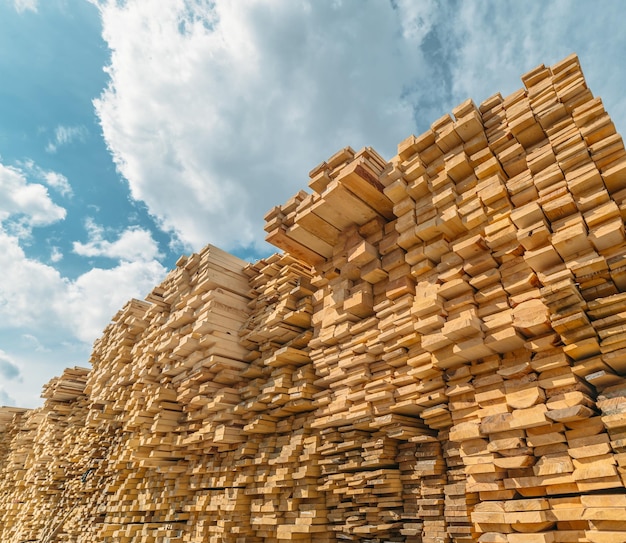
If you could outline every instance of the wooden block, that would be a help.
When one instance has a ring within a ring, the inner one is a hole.
[[[626,178],[626,157],[622,157],[613,163],[612,163],[605,168],[601,172],[604,183],[610,195],[623,189]]]
[[[511,533],[507,535],[507,539],[508,543],[554,543],[555,539],[555,532],[551,531],[546,532],[536,533]]]
[[[524,337],[529,338],[535,336],[541,336],[551,331],[548,309],[542,301],[538,299],[531,299],[516,306],[513,310],[513,326],[522,333]]]
[[[389,219],[393,218],[393,206],[391,201],[383,193],[384,188],[380,182],[376,173],[367,164],[363,159],[358,159],[343,168],[340,172],[336,179],[338,183],[345,187],[365,202],[383,216]]]
[[[515,429],[520,428],[532,428],[545,425],[549,422],[546,416],[547,409],[545,404],[539,404],[529,408],[512,410],[511,419],[511,428]]]
[[[313,265],[321,264],[324,260],[323,256],[294,240],[287,235],[286,229],[282,227],[269,233],[266,238],[266,241],[284,250],[310,264]]]

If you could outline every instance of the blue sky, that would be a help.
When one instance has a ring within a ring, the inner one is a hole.
[[[54,187],[49,187],[53,201],[68,211],[63,220],[40,226],[21,245],[26,255],[54,265],[64,277],[74,279],[95,265],[107,267],[107,262],[99,257],[85,258],[71,249],[74,241],[86,241],[88,234],[87,221],[117,229],[147,224],[162,244],[169,239],[157,229],[143,204],[129,199],[127,185],[116,170],[106,146],[92,102],[107,84],[107,76],[103,68],[108,62],[110,53],[101,36],[101,25],[97,7],[86,2],[57,2],[53,0],[18,12],[10,3],[0,4],[0,71],[3,83],[0,92],[0,153],[3,165],[20,169],[30,182],[45,182],[45,174],[52,172],[66,178],[72,192],[55,191]]]
[[[626,2],[594,2],[556,0],[548,3],[538,1],[280,0],[167,0],[0,0],[0,270],[0,404],[37,407],[42,385],[69,365],[87,366],[92,344],[117,310],[131,297],[143,298],[165,275],[179,256],[212,243],[250,260],[273,251],[263,240],[263,214],[307,186],[307,172],[341,147],[371,145],[389,159],[406,135],[422,133],[431,123],[469,97],[478,103],[499,91],[504,96],[522,87],[520,76],[540,64],[550,65],[576,51],[592,92],[602,98],[619,131],[626,127]]]

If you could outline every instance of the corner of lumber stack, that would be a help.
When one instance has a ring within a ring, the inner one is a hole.
[[[549,67],[540,66],[522,76],[524,88],[504,98],[498,93],[478,106],[468,99],[420,135],[406,138],[389,161],[371,149],[343,148],[310,172],[310,194],[303,190],[265,215],[267,239],[284,252],[250,264],[212,246],[178,261],[176,268],[144,301],[132,300],[119,311],[94,346],[90,369],[71,368],[44,387],[45,406],[32,411],[0,407],[0,541],[127,542],[152,543],[330,541],[457,543],[624,543],[626,533],[626,150],[601,101],[588,90],[576,55]]]

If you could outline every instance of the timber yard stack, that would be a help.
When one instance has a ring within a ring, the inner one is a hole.
[[[0,509],[3,513],[0,519],[9,526],[14,527],[16,518],[21,509],[19,496],[24,487],[23,479],[25,458],[28,448],[24,447],[29,439],[32,443],[32,434],[27,433],[24,422],[30,412],[26,409],[10,407],[0,407],[0,463],[2,467],[0,483],[0,489],[6,489],[0,496]]]
[[[238,332],[248,316],[249,286],[243,271],[244,262],[210,245],[200,253],[179,259],[176,269],[147,298],[148,303],[133,301],[120,312],[94,349],[94,370],[89,383],[92,399],[105,419],[110,446],[107,462],[109,476],[107,496],[102,499],[103,522],[94,524],[94,540],[181,541],[191,519],[192,536],[210,524],[195,515],[213,489],[221,489],[223,495],[232,485],[232,445],[244,441],[233,410],[237,393],[233,388],[239,384],[247,350],[238,343]]]
[[[369,147],[357,152],[347,146],[311,171],[309,187],[266,215],[268,240],[286,252],[248,264],[212,246],[178,261],[175,270],[142,301],[132,300],[114,318],[94,347],[91,370],[70,369],[44,389],[45,406],[31,411],[0,407],[0,541],[11,543],[27,540],[77,542],[197,543],[207,541],[311,541],[539,543],[626,542],[626,150],[600,100],[588,90],[575,55],[551,67],[540,66],[522,77],[525,88],[505,97],[496,94],[478,106],[468,99],[422,134],[405,139],[389,163]]]
[[[246,268],[254,295],[251,305],[252,314],[240,333],[242,342],[249,350],[249,368],[245,371],[250,381],[241,389],[242,401],[235,410],[243,418],[246,450],[245,462],[241,462],[241,482],[246,483],[245,494],[251,498],[248,514],[251,529],[259,541],[297,540],[304,541],[326,541],[327,504],[324,493],[318,486],[320,456],[319,437],[312,431],[314,397],[320,390],[315,384],[316,377],[310,357],[308,344],[311,339],[312,289],[310,268],[287,255],[275,255]],[[234,468],[240,476],[237,463]]]
[[[324,390],[319,396],[317,418],[313,426],[319,430],[323,457],[321,469],[323,488],[331,493],[329,523],[342,537],[379,540],[403,536],[403,517],[411,521],[405,535],[412,535],[421,519],[438,534],[445,531],[442,509],[444,472],[439,445],[425,448],[435,456],[433,474],[437,484],[430,484],[427,476],[421,486],[429,486],[430,493],[421,493],[421,487],[414,488],[410,496],[403,496],[403,476],[411,486],[411,473],[402,473],[398,461],[398,444],[404,439],[429,440],[434,433],[410,409],[408,417],[402,409],[394,412],[394,379],[405,379],[406,349],[417,341],[409,313],[413,297],[402,250],[394,247],[395,233],[392,204],[377,187],[360,186],[370,199],[368,204],[353,195],[347,213],[342,213],[342,198],[352,194],[346,187],[352,182],[363,185],[362,179],[351,172],[360,171],[378,179],[386,164],[372,149],[366,149],[356,155],[348,147],[311,172],[311,184],[317,191],[316,196],[303,198],[293,211],[293,201],[268,213],[269,240],[275,241],[275,222],[282,221],[279,237],[295,231],[300,235],[299,220],[309,228],[330,232],[336,237],[324,263],[309,260],[319,267],[313,309],[314,337],[311,342],[311,358]],[[358,185],[353,185],[353,192],[360,193]]]
[[[3,460],[1,506],[2,504],[2,537],[8,541],[20,541],[30,539],[21,535],[30,533],[44,519],[34,518],[35,511],[29,507],[24,507],[28,503],[24,496],[29,492],[29,485],[26,476],[29,462],[33,463],[34,459],[29,453],[33,448],[35,434],[44,414],[40,411],[27,411],[20,415],[16,413],[11,423],[5,427],[5,435],[9,443],[8,452]]]
[[[40,410],[30,411],[15,415],[20,421],[13,420],[13,431],[8,432],[12,441],[9,454],[3,461],[3,490],[0,508],[4,513],[3,524],[9,529],[1,535],[3,541],[29,541],[53,532],[56,522],[51,524],[51,519],[57,519],[76,506],[82,498],[81,489],[76,488],[75,481],[80,475],[80,468],[73,459],[74,440],[70,439],[77,428],[83,427],[88,409],[88,401],[84,391],[89,370],[77,367],[72,369],[66,369],[60,378],[55,378],[45,386],[42,396],[47,400]]]
[[[9,407],[3,406],[5,407],[0,407],[0,465],[5,465],[8,454],[11,452],[11,441],[14,434],[19,426],[19,422],[28,410],[23,408]]]
[[[624,292],[626,152],[602,104],[587,88],[575,55],[550,68],[540,67],[522,77],[526,88],[505,98],[496,95],[477,107],[469,100],[433,124],[427,133],[404,140],[389,164],[381,164],[373,151],[345,149],[311,172],[313,195],[302,194],[267,215],[268,240],[313,265],[320,278],[311,356],[329,392],[315,425],[346,433],[386,431],[383,422],[402,416],[402,431],[386,433],[399,444],[401,476],[410,464],[410,443],[416,443],[416,459],[434,434],[441,452],[432,446],[432,466],[446,462],[434,491],[421,493],[409,484],[418,503],[417,522],[409,522],[405,486],[403,535],[419,531],[423,541],[441,539],[521,542],[574,541],[623,541],[626,524],[612,521],[615,511],[603,512],[603,492],[624,492],[622,441],[623,411],[612,407],[622,405],[625,367]],[[343,517],[345,530],[360,533]],[[605,390],[609,397],[596,401]]]

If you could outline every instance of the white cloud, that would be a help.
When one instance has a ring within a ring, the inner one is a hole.
[[[394,154],[396,143],[414,131],[412,103],[403,97],[414,81],[415,73],[427,71],[419,46],[419,30],[412,31],[412,47],[403,47],[399,12],[384,2],[272,2],[264,0],[232,3],[227,1],[207,2],[136,0],[121,3],[113,0],[100,2],[104,37],[111,49],[110,86],[95,103],[106,140],[121,173],[128,179],[133,198],[144,201],[165,230],[176,232],[189,248],[197,249],[209,242],[228,248],[251,244],[262,247],[264,213],[306,185],[306,172],[343,146],[374,145],[381,153]]]
[[[150,261],[161,257],[157,244],[149,231],[138,227],[131,227],[121,233],[115,241],[107,241],[104,237],[104,228],[96,224],[92,219],[87,219],[86,223],[89,239],[88,243],[73,242],[73,252],[81,256],[92,257],[103,257],[131,262],[136,261]]]
[[[44,185],[29,182],[24,169],[30,173],[41,170],[32,163],[21,169],[0,164],[0,268],[2,275],[0,292],[0,382],[11,381],[17,385],[10,389],[0,386],[0,402],[28,407],[37,406],[42,383],[61,373],[66,366],[87,364],[91,345],[117,311],[132,297],[142,298],[163,280],[167,270],[156,260],[161,256],[150,234],[138,228],[125,231],[114,242],[107,242],[102,238],[103,230],[94,224],[86,248],[94,253],[122,260],[112,269],[94,268],[73,279],[64,276],[55,268],[25,254],[21,243],[34,227],[51,224],[65,217],[65,210],[52,202]],[[49,258],[52,264],[64,258],[59,248],[53,245]]]
[[[51,172],[46,172],[44,178],[46,183],[51,187],[57,190],[60,194],[64,196],[68,196],[72,194],[72,189],[67,178],[63,175],[56,172],[49,171]]]
[[[50,153],[55,153],[60,147],[71,144],[76,141],[83,142],[85,141],[88,134],[88,131],[86,127],[81,125],[71,126],[60,125],[55,128],[54,139],[47,144],[46,151]]]
[[[55,307],[56,313],[72,327],[77,338],[85,342],[91,342],[101,334],[104,327],[115,313],[131,298],[143,298],[164,278],[166,271],[159,262],[152,260],[147,262],[122,262],[113,269],[101,269],[95,268],[82,275],[75,281],[69,284],[63,298]]]
[[[438,15],[437,8],[437,4],[435,0],[424,0],[417,2],[410,0],[399,0],[396,4],[400,14],[400,23],[402,30],[403,37],[408,41],[416,40],[419,44],[427,33],[431,31]]]
[[[28,407],[37,406],[41,385],[68,366],[87,364],[91,344],[101,333],[114,314],[131,298],[142,298],[163,280],[167,270],[156,260],[129,262],[122,262],[112,269],[92,269],[73,280],[63,277],[56,269],[26,256],[15,238],[0,229],[0,267],[4,277],[0,284],[0,342],[15,367],[29,369],[21,372],[23,384],[11,391],[12,401],[5,402]],[[0,370],[11,371],[10,367],[4,365]]]
[[[56,263],[60,262],[63,258],[63,254],[60,248],[56,246],[53,246],[51,250],[50,259],[51,263]]]
[[[27,333],[32,329],[45,329],[85,341],[93,341],[102,330],[116,311],[131,297],[143,297],[162,280],[166,271],[157,260],[142,260],[134,262],[123,262],[111,269],[92,269],[73,280],[62,277],[56,269],[33,259],[27,258],[16,239],[0,231],[0,268],[3,272],[3,280],[0,284],[0,329],[19,329]]]
[[[3,279],[0,283],[0,328],[9,328],[16,329],[22,327],[33,326],[55,321],[49,304],[62,294],[67,287],[59,272],[51,267],[26,257],[16,238],[0,230],[0,267],[3,273]]]
[[[13,231],[20,232],[20,235],[27,235],[32,227],[48,225],[64,219],[66,215],[65,209],[55,204],[51,199],[46,187],[37,183],[29,183],[25,174],[21,169],[0,164],[0,224],[11,221]]]
[[[38,0],[14,0],[14,8],[18,13],[22,13],[26,11],[31,11],[37,14],[38,8]]]
[[[39,180],[65,197],[72,196],[73,192],[72,188],[67,177],[60,173],[54,171],[46,170],[40,167],[31,160],[25,160],[17,163],[21,172],[26,176]]]

